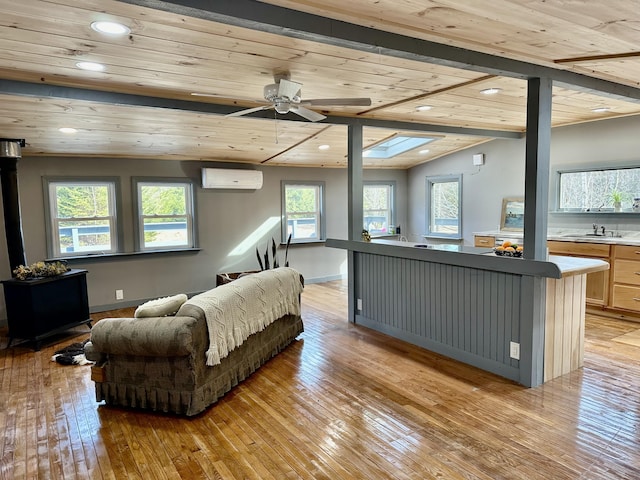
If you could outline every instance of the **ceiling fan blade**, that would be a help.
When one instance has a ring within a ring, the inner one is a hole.
[[[334,98],[332,99],[306,99],[300,102],[304,105],[335,106],[370,106],[372,102],[370,98]]]
[[[246,115],[255,112],[268,109],[273,107],[270,105],[266,106],[256,107],[248,109],[242,110],[225,115],[225,117],[236,117]]]
[[[326,116],[301,106],[296,105],[291,107],[290,111],[305,118],[310,121],[314,122],[322,120],[326,118]]]
[[[295,82],[290,81],[283,78],[279,80],[278,97],[286,97],[292,100],[300,91],[302,84]]]

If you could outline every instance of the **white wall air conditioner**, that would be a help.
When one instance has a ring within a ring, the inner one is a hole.
[[[262,171],[256,170],[228,169],[206,168],[202,168],[202,187],[212,189],[261,189],[263,182],[263,176]]]

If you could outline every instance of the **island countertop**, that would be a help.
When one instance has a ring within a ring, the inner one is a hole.
[[[553,255],[546,261],[532,260],[519,258],[496,256],[491,248],[474,247],[454,244],[431,244],[383,239],[375,239],[370,242],[327,239],[326,243],[328,247],[339,248],[367,253],[414,259],[461,266],[469,266],[475,268],[551,278],[561,278],[574,275],[585,274],[609,269],[609,264],[602,260],[586,258],[558,256]]]

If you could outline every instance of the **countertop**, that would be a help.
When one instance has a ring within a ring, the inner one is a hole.
[[[626,231],[616,232],[616,236],[602,235],[594,235],[583,230],[556,229],[548,233],[547,240],[571,242],[613,244],[640,246],[640,232],[634,231]],[[494,236],[507,239],[523,239],[523,233],[515,231],[495,231],[474,232],[474,235],[487,236]]]
[[[474,247],[455,244],[429,244],[386,239],[374,239],[370,242],[337,240],[333,239],[327,241],[329,247],[346,248],[369,253],[376,253],[408,258],[413,258],[442,263],[516,273],[539,275],[554,278],[560,278],[574,275],[590,273],[609,269],[609,264],[602,260],[583,258],[559,256],[551,255],[547,261],[538,261],[512,257],[496,256],[491,248]],[[480,257],[472,262],[469,256]],[[403,247],[396,250],[387,247]],[[424,258],[421,252],[427,254]]]

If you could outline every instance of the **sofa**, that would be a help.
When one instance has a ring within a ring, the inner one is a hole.
[[[111,405],[140,408],[191,416],[200,413],[290,344],[304,330],[300,310],[300,297],[303,287],[303,277],[288,266],[245,276],[188,299],[182,294],[156,300],[140,306],[133,318],[109,318],[98,321],[92,330],[90,340],[85,346],[85,356],[95,362],[90,376],[95,383],[96,400]]]

